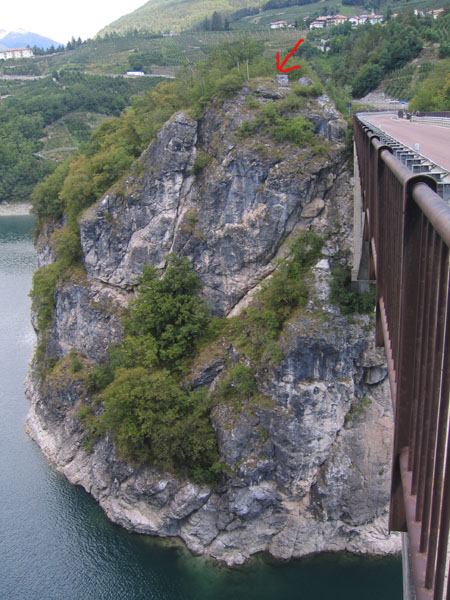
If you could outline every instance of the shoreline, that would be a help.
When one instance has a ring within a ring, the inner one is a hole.
[[[27,202],[22,202],[16,203],[11,204],[7,203],[0,203],[0,216],[27,216],[31,214],[31,203]]]

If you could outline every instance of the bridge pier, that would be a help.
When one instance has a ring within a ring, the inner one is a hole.
[[[369,270],[369,262],[370,258],[369,241],[364,239],[365,221],[365,213],[363,209],[361,185],[358,159],[355,142],[354,145],[354,209],[353,232],[353,264],[351,276],[353,288],[360,292],[364,292],[369,291],[370,287]]]
[[[416,596],[414,582],[412,574],[411,554],[409,544],[408,533],[402,531],[401,535],[402,539],[402,561],[403,583],[403,600],[416,600]]]

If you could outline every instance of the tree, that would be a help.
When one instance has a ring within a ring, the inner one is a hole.
[[[219,31],[223,29],[223,23],[222,16],[216,11],[215,11],[212,16],[211,21],[211,30],[215,31]]]
[[[383,75],[383,69],[379,65],[373,64],[366,64],[354,80],[352,87],[352,93],[355,98],[360,98],[370,91],[376,88],[382,79]]]
[[[158,279],[156,269],[149,267],[145,267],[140,285],[140,294],[137,300],[132,304],[130,317],[126,324],[126,329],[129,334],[135,336],[148,336],[149,341],[155,340],[157,349],[157,362],[163,365],[170,365],[175,368],[181,366],[183,360],[191,355],[195,349],[196,341],[206,325],[209,319],[207,308],[205,304],[197,295],[201,287],[200,280],[191,268],[188,259],[171,254],[168,259],[168,266],[163,279]]]

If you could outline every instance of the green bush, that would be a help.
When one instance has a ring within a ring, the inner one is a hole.
[[[215,90],[219,95],[226,98],[234,94],[242,85],[244,81],[244,76],[239,73],[230,73],[222,78],[216,83]]]
[[[297,85],[293,86],[292,90],[294,94],[300,97],[317,97],[323,94],[323,88],[321,84],[315,81],[312,85],[303,86]]]
[[[286,120],[284,122],[276,126],[271,130],[271,134],[274,139],[279,142],[282,142],[287,140],[297,145],[304,146],[311,142],[314,137],[314,128],[312,124],[301,116],[297,116]]]
[[[102,415],[95,417],[93,410],[81,409],[80,418],[85,425],[89,440],[111,433],[119,456],[140,463],[151,463],[192,477],[198,482],[213,482],[220,471],[216,439],[209,419],[210,403],[206,390],[192,391],[182,386],[179,381],[185,363],[194,352],[202,335],[209,330],[210,319],[205,304],[198,296],[201,284],[186,259],[170,255],[166,272],[162,279],[158,278],[156,269],[149,267],[145,268],[141,279],[138,298],[131,304],[129,317],[124,321],[126,334],[122,342],[110,347],[107,364],[95,366],[86,377],[88,387],[103,403]],[[215,319],[208,336],[223,329],[223,320]]]
[[[151,348],[154,364],[177,369],[182,368],[183,363],[193,354],[199,337],[208,323],[209,317],[206,305],[197,295],[201,287],[201,282],[191,268],[187,259],[169,255],[167,271],[162,279],[158,279],[156,269],[147,266],[144,270],[140,285],[140,295],[130,306],[130,316],[125,323],[126,332],[131,337],[145,339],[145,348]],[[129,348],[125,339],[125,349]]]
[[[359,293],[351,288],[351,273],[349,268],[346,268],[339,264],[332,265],[332,279],[330,285],[330,300],[341,307],[343,314],[360,313],[370,313],[374,311],[376,299],[376,294],[374,286],[369,292]]]
[[[143,367],[137,367],[130,369],[118,368],[115,378],[102,393],[104,411],[99,418],[95,419],[91,410],[83,406],[79,416],[91,436],[110,434],[115,444],[118,457],[141,464],[149,463],[187,475],[192,475],[198,482],[211,482],[215,480],[214,468],[218,460],[218,455],[216,439],[209,419],[210,403],[205,390],[190,392],[182,388],[167,370],[159,370],[151,373]]]
[[[78,230],[74,231],[65,228],[55,232],[52,237],[52,241],[54,244],[55,254],[63,269],[64,269],[80,262],[82,256],[82,252]]]
[[[259,124],[257,120],[252,120],[254,121],[245,120],[239,128],[237,132],[237,136],[240,138],[247,138],[253,136],[255,133]]]
[[[211,164],[212,158],[208,153],[204,152],[200,152],[195,158],[193,166],[191,170],[191,174],[197,176],[202,173],[205,168]]]
[[[238,364],[230,369],[226,377],[221,378],[216,390],[216,398],[223,400],[227,400],[236,399],[240,401],[243,399],[250,399],[257,391],[255,379],[250,367],[242,364]]]
[[[57,262],[44,267],[42,267],[36,270],[33,276],[32,289],[30,293],[32,300],[32,307],[36,313],[38,330],[43,331],[50,325],[53,315],[55,306],[55,295],[56,287],[60,272],[60,266]]]
[[[258,363],[265,361],[277,363],[281,360],[282,356],[281,350],[276,342],[286,320],[296,308],[305,306],[308,296],[308,289],[305,281],[305,277],[311,267],[320,258],[321,248],[323,243],[321,237],[312,232],[303,231],[290,242],[288,256],[279,262],[277,267],[273,274],[265,283],[256,298],[254,304],[242,311],[241,315],[229,320],[230,334],[241,351]]]
[[[204,392],[186,393],[166,370],[150,373],[142,367],[131,369],[119,369],[114,381],[103,391],[104,411],[99,420],[99,429],[111,433],[121,457],[143,462],[152,462],[168,468],[175,466],[183,468],[193,463],[204,466],[212,464],[217,458],[214,434],[208,419],[208,403]],[[197,437],[199,431],[207,435],[196,442],[191,437]]]

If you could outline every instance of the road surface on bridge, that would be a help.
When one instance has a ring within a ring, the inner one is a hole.
[[[398,118],[394,115],[390,114],[372,114],[368,115],[363,115],[363,119],[378,127],[402,143],[414,149],[416,143],[419,143],[419,153],[433,162],[450,171],[450,127],[446,127],[434,125],[412,122],[406,119]]]

